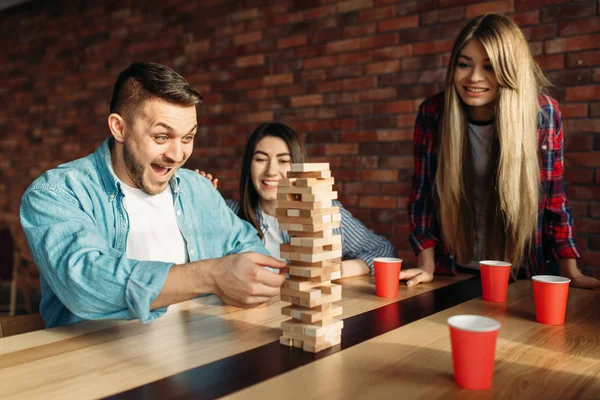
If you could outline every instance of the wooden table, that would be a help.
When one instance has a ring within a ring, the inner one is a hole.
[[[600,391],[598,386],[600,327],[598,309],[600,293],[571,289],[566,326],[548,327],[534,322],[532,294],[529,281],[511,284],[506,305],[489,304],[475,298],[481,294],[479,279],[464,275],[452,278],[439,277],[432,283],[410,288],[402,286],[396,299],[377,299],[369,277],[342,279],[345,328],[340,347],[313,354],[279,345],[282,302],[247,310],[224,306],[214,297],[204,297],[172,306],[166,315],[147,325],[134,321],[95,321],[0,339],[0,399],[20,398],[97,398],[111,395],[115,398],[214,398],[227,395],[238,398],[321,398],[394,397],[403,393],[408,398],[503,398],[508,397],[537,398],[538,393],[551,393],[545,399],[556,398],[554,394],[580,395],[584,398]],[[448,334],[445,320],[450,315],[467,312],[493,316],[503,323],[499,338],[494,388],[485,392],[468,392],[457,389],[452,381]]]

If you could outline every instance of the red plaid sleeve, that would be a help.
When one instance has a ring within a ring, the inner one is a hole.
[[[541,127],[539,134],[546,138],[542,143],[542,155],[541,176],[542,184],[548,187],[545,201],[544,220],[544,226],[542,230],[550,240],[551,251],[556,259],[567,258],[581,258],[580,254],[576,246],[575,240],[574,223],[570,205],[564,192],[563,157],[563,150],[564,136],[561,116],[557,101],[547,96],[540,96],[540,102],[543,110],[546,114],[548,123]]]
[[[435,152],[434,137],[438,128],[438,119],[441,115],[444,97],[439,95],[426,101],[420,106],[414,129],[414,170],[412,182],[412,187],[407,206],[410,232],[409,241],[415,253],[419,253],[425,249],[436,246],[440,239],[440,233],[433,199],[432,186],[437,161]]]

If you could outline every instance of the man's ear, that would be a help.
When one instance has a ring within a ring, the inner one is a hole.
[[[117,142],[121,143],[125,142],[124,141],[126,123],[120,115],[116,113],[111,113],[108,117],[108,123],[111,133]]]

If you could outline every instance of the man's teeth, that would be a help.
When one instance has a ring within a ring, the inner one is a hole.
[[[466,90],[472,92],[477,93],[481,93],[487,91],[487,89],[477,88],[471,88],[467,87]]]
[[[266,186],[277,187],[278,185],[278,181],[263,181],[263,182]]]

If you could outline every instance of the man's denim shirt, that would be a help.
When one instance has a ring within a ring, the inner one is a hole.
[[[84,320],[107,319],[139,319],[145,324],[165,313],[167,307],[150,311],[150,305],[161,291],[172,263],[134,260],[126,258],[126,247],[129,224],[123,201],[124,196],[112,167],[110,149],[113,139],[107,139],[93,154],[50,170],[34,181],[24,194],[21,206],[21,220],[35,264],[39,267],[42,296],[40,311],[47,328],[75,323]],[[223,199],[207,179],[190,170],[180,169],[170,181],[179,227],[185,240],[189,261],[218,258],[226,255],[253,251],[268,255],[255,230],[250,224],[238,218],[226,205]]]

